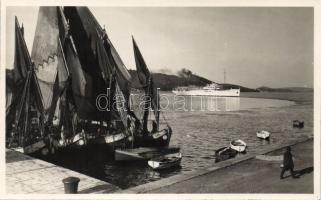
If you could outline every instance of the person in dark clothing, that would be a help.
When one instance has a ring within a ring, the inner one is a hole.
[[[286,152],[284,154],[283,163],[283,167],[281,171],[280,178],[281,179],[285,178],[283,176],[285,172],[289,170],[291,174],[292,178],[297,178],[294,173],[294,168],[293,157],[291,153],[291,147],[287,147],[286,150]]]

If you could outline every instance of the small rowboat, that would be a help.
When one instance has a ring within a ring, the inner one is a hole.
[[[294,120],[293,123],[293,127],[299,128],[303,128],[304,126],[304,121]]]
[[[155,158],[152,159],[148,161],[148,165],[155,170],[165,169],[177,166],[179,166],[182,158],[182,153],[178,152],[180,153],[169,154]]]
[[[238,152],[244,152],[247,146],[245,142],[239,139],[238,140],[234,140],[230,142],[230,147]]]
[[[270,132],[262,130],[263,131],[260,131],[256,133],[258,138],[265,139],[269,139],[270,135]]]
[[[218,162],[226,160],[232,158],[236,156],[238,152],[230,147],[223,147],[215,151],[215,162]]]

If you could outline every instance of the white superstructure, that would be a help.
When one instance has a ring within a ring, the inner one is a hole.
[[[201,96],[220,96],[239,97],[240,95],[240,89],[229,89],[225,90],[220,88],[220,85],[216,84],[217,83],[213,83],[201,88],[193,88],[183,87],[179,87],[173,90],[172,92],[177,95],[182,95]]]

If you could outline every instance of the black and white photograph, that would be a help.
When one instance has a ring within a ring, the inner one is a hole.
[[[5,195],[29,199],[28,195],[48,194],[47,199],[59,195],[98,195],[96,199],[108,199],[110,194],[129,194],[128,198],[140,198],[136,194],[148,194],[160,198],[165,194],[173,194],[172,199],[184,194],[200,194],[192,197],[217,198],[216,195],[247,194],[246,199],[260,198],[252,195],[277,195],[270,198],[320,199],[320,91],[320,65],[320,54],[316,57],[316,38],[320,41],[321,32],[315,16],[320,10],[315,1],[305,4],[259,5],[237,6],[185,4],[182,0],[175,7],[172,3],[130,4],[100,3],[96,5],[63,1],[58,4],[49,5],[30,1],[11,4],[6,1],[1,9],[1,70],[3,90],[2,136],[3,156],[1,165],[3,169]]]

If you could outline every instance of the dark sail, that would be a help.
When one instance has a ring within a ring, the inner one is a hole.
[[[127,100],[129,97],[130,90],[129,92],[130,81],[131,77],[127,69],[121,59],[119,55],[109,39],[104,29],[102,29],[98,22],[87,7],[65,7],[64,12],[66,16],[70,21],[71,30],[77,29],[72,33],[76,42],[78,39],[89,40],[87,46],[92,52],[96,52],[97,46],[97,40],[103,40],[104,42],[103,44],[107,54],[110,64],[114,66],[116,70],[116,76],[119,85]],[[73,33],[78,34],[76,37]],[[82,36],[79,36],[80,31]]]
[[[24,147],[25,145],[32,144],[37,137],[41,137],[44,133],[43,131],[44,127],[43,122],[44,117],[43,115],[44,111],[42,97],[40,89],[37,78],[35,73],[34,66],[31,61],[29,53],[24,41],[22,32],[16,18],[16,28],[15,26],[16,34],[15,65],[14,65],[16,76],[14,77],[19,77],[20,86],[22,86],[19,95],[17,92],[14,96],[14,107],[13,105],[11,113],[14,113],[14,127],[13,132],[16,134],[11,137],[18,137],[19,142],[20,146]],[[11,125],[10,117],[6,117],[7,124]]]
[[[157,90],[154,86],[153,80],[152,76],[150,72],[136,43],[134,39],[132,37],[136,66],[137,72],[140,83],[142,85],[145,87],[145,92],[146,96],[145,100],[146,102],[144,118],[144,126],[145,130],[147,125],[146,126],[148,115],[149,109],[148,105],[149,103],[154,111],[154,113],[157,125],[159,124],[159,99],[158,95]]]
[[[31,65],[32,65],[30,56],[27,49],[26,43],[25,43],[23,34],[19,25],[17,17],[15,17],[15,47],[14,66],[14,80],[16,84],[19,84],[20,82],[25,80],[27,76],[28,70],[30,70]]]
[[[128,97],[125,96],[119,84],[119,72],[118,74],[116,70],[117,70],[116,65],[112,57],[108,56],[108,54],[105,49],[103,44],[103,40],[98,40],[96,46],[97,57],[99,65],[104,75],[105,80],[110,82],[109,83],[109,87],[111,92],[109,97],[110,109],[109,116],[109,120],[116,119],[120,119],[122,122],[125,128],[127,127],[127,113],[128,105],[127,103]],[[126,91],[130,91],[127,88]],[[129,96],[129,92],[127,95]],[[97,32],[98,34],[98,29]]]
[[[76,108],[79,118],[90,120],[99,120],[106,117],[107,112],[103,112],[96,107],[96,97],[101,94],[106,94],[107,85],[98,62],[96,52],[96,41],[99,39],[95,28],[92,32],[92,34],[88,35],[85,27],[79,17],[77,12],[73,12],[74,7],[65,7],[63,11],[64,16],[69,23],[69,27],[68,36],[65,40],[63,46],[68,69],[71,75],[71,87]]]
[[[15,46],[14,63],[13,76],[14,86],[12,89],[13,92],[10,106],[7,108],[6,112],[6,116],[7,124],[9,124],[9,129],[11,125],[13,122],[14,124],[15,116],[15,112],[21,98],[25,85],[28,76],[28,72],[30,69],[32,64],[31,60],[24,38],[22,29],[20,27],[17,17],[15,17]]]
[[[100,94],[107,94],[106,88],[111,88],[111,94],[109,94],[109,100],[111,112],[103,112],[96,110],[92,113],[98,113],[97,118],[91,115],[91,119],[106,119],[107,121],[120,119],[126,127],[125,118],[127,106],[124,106],[119,109],[113,110],[111,106],[114,105],[120,105],[119,100],[121,98],[115,98],[116,93],[123,98],[125,98],[125,105],[127,101],[126,98],[129,94],[128,81],[125,79],[119,79],[119,77],[123,77],[119,71],[119,69],[113,56],[107,51],[103,41],[103,31],[87,7],[64,7],[64,13],[70,25],[70,34],[72,35],[73,43],[75,47],[74,52],[70,49],[66,51],[67,56],[67,61],[72,77],[72,84],[73,86],[75,81],[79,83],[83,87],[73,88],[73,92],[81,91],[81,93],[75,96],[76,105],[80,98],[78,97],[85,97],[86,102],[82,101],[82,103],[88,103],[85,108],[90,108],[90,99],[96,97]],[[74,67],[76,64],[69,64],[68,62],[76,62],[77,58],[79,60],[78,67]],[[69,59],[70,57],[74,57],[71,61]],[[77,105],[78,110],[80,106]],[[93,92],[90,95],[89,92]]]

